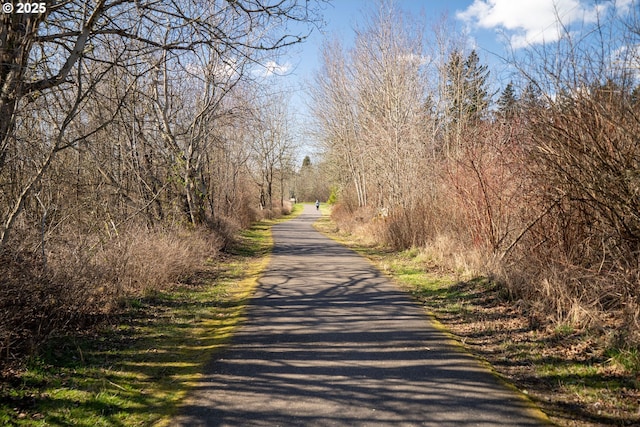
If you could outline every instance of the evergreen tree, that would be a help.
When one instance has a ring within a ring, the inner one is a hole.
[[[521,112],[526,113],[543,107],[544,103],[542,98],[542,94],[538,86],[533,82],[529,82],[526,86],[522,92],[519,102]]]
[[[488,85],[489,72],[487,65],[481,65],[478,56],[474,49],[465,59],[460,51],[454,50],[450,55],[446,68],[446,78],[445,93],[447,104],[447,133],[445,137],[446,144],[445,151],[455,156],[462,143],[463,134],[468,127],[477,125],[484,117],[488,109],[490,99]]]
[[[295,196],[300,201],[313,201],[317,197],[314,193],[314,189],[316,177],[316,168],[313,167],[310,157],[307,155],[303,160],[301,169],[298,173]]]
[[[464,64],[465,92],[465,99],[466,103],[465,108],[466,112],[471,120],[476,121],[482,119],[487,110],[489,103],[488,79],[489,75],[488,66],[480,64],[480,60],[475,50],[472,50]]]
[[[501,119],[506,120],[512,119],[516,111],[518,102],[512,82],[509,82],[505,88],[502,92],[497,102],[498,106],[498,114]]]
[[[456,50],[450,54],[449,61],[447,65],[447,76],[446,87],[449,106],[449,110],[448,112],[454,122],[460,122],[464,114],[464,105],[465,83],[462,56],[460,52]]]

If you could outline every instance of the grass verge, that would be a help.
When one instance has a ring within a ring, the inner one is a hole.
[[[327,209],[324,216],[315,225],[318,230],[351,248],[367,258],[422,303],[429,312],[472,353],[486,361],[504,378],[530,397],[556,424],[564,426],[611,426],[640,425],[640,377],[637,353],[607,349],[607,339],[595,331],[579,330],[566,325],[536,325],[520,307],[518,301],[512,301],[499,285],[483,277],[461,277],[459,273],[443,269],[423,251],[416,248],[400,252],[365,244],[357,236],[341,234],[327,216]]]
[[[76,334],[52,338],[38,356],[32,357],[24,371],[12,376],[10,380],[0,383],[0,425],[17,426],[129,426],[167,425],[190,388],[198,381],[205,365],[228,340],[243,317],[244,310],[268,261],[272,245],[270,226],[281,220],[259,222],[241,234],[236,245],[221,257],[209,261],[186,283],[178,284],[168,291],[150,293],[142,298],[128,301],[120,316],[98,332]],[[291,216],[301,213],[302,206],[297,206]]]

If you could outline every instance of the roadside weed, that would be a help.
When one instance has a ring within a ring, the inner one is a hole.
[[[123,313],[100,331],[69,336],[52,337],[42,353],[31,358],[25,370],[10,383],[0,383],[0,424],[22,426],[72,425],[81,426],[120,426],[167,425],[188,391],[199,379],[205,365],[228,340],[243,317],[244,309],[254,290],[259,276],[266,266],[272,246],[270,227],[281,220],[262,221],[240,235],[238,243],[218,259],[209,259],[187,284],[179,284],[166,291],[155,291],[125,302]],[[297,205],[290,217],[301,213],[302,207]]]

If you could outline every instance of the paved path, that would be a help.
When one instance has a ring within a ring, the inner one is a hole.
[[[316,232],[311,226],[318,216],[314,207],[308,206],[300,217],[273,227],[275,246],[270,265],[248,310],[248,319],[238,331],[230,348],[211,364],[210,370],[188,400],[175,424],[186,426],[534,426],[544,425],[523,400],[498,382],[491,374],[471,357],[463,353],[430,324],[422,308],[400,291],[360,256]]]

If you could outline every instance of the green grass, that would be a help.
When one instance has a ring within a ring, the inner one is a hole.
[[[616,348],[608,350],[607,354],[611,363],[615,364],[630,372],[636,372],[640,373],[640,351],[637,349],[623,349]],[[640,383],[640,375],[638,379]]]
[[[318,230],[349,247],[369,259],[373,264],[424,305],[427,310],[439,321],[436,325],[446,332],[448,328],[455,333],[458,341],[485,360],[493,364],[496,370],[513,377],[510,366],[528,366],[520,384],[516,379],[515,387],[526,391],[557,422],[563,425],[565,420],[576,420],[613,425],[638,425],[640,414],[638,407],[640,380],[637,374],[640,370],[640,351],[611,349],[603,356],[599,338],[568,324],[549,325],[539,330],[517,325],[512,335],[505,326],[512,317],[521,313],[515,301],[509,302],[509,295],[502,286],[484,277],[469,278],[461,282],[460,275],[434,264],[424,251],[414,248],[399,252],[363,243],[357,236],[339,233],[326,212],[315,224]]]
[[[33,426],[127,426],[168,425],[187,392],[201,377],[205,365],[221,347],[225,345],[243,317],[244,309],[255,288],[259,276],[266,266],[272,246],[270,226],[282,220],[262,221],[241,234],[239,243],[222,260],[215,260],[203,270],[198,284],[183,285],[166,292],[155,292],[128,302],[127,309],[117,322],[95,334],[81,334],[52,338],[40,354],[29,361],[26,371],[0,389],[0,425]],[[302,212],[301,206],[296,206],[290,218]]]

